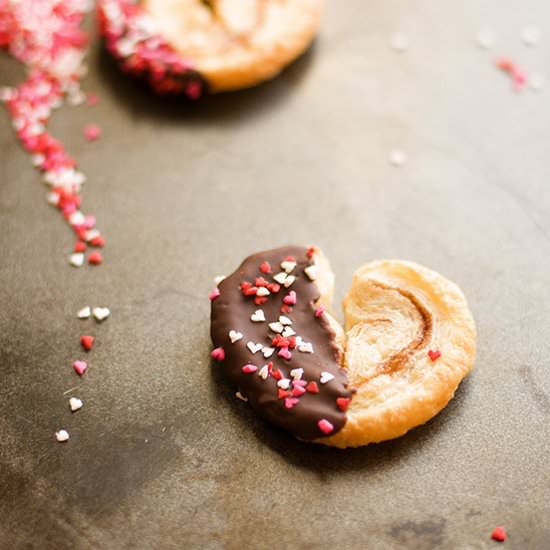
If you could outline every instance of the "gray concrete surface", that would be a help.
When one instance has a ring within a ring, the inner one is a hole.
[[[16,143],[4,109],[0,115],[0,549],[280,549],[497,548],[488,536],[495,525],[505,524],[511,537],[501,548],[538,549],[550,548],[550,325],[549,320],[550,230],[550,131],[549,86],[538,93],[515,94],[491,61],[498,53],[550,75],[550,4],[542,1],[482,0],[348,0],[329,3],[320,39],[309,54],[272,83],[250,91],[209,99],[195,106],[158,100],[119,74],[95,44],[85,88],[101,95],[98,107],[65,108],[54,116],[51,127],[68,145],[89,177],[83,195],[85,207],[96,214],[109,243],[100,269],[70,269],[65,258],[73,243],[70,232],[44,200],[46,189]],[[447,409],[432,422],[393,442],[345,452],[301,443],[257,419],[210,367],[207,294],[214,276],[231,271],[245,255],[260,249],[291,242],[320,244],[333,263],[340,302],[356,266],[379,257],[409,258],[435,268],[462,285],[478,323],[479,351],[476,368]],[[76,380],[69,363],[82,354],[77,340],[86,325],[98,338],[85,379]],[[113,316],[101,326],[77,322],[73,314],[84,304],[106,304]],[[398,29],[410,33],[411,49],[400,56],[387,48],[388,36]],[[543,28],[543,43],[531,49],[521,44],[520,31],[531,22]],[[497,32],[497,45],[489,53],[476,48],[475,33],[484,26]],[[15,83],[22,73],[5,55],[0,56],[0,81]],[[104,136],[94,144],[85,143],[81,129],[87,121],[100,124]],[[66,391],[73,387],[86,404],[75,416],[68,413]],[[407,151],[407,164],[395,169],[386,160],[393,147]],[[60,426],[71,431],[71,442],[59,446],[52,437]]]

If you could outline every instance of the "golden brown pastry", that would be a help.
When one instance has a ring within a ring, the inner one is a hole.
[[[464,296],[456,285],[435,272],[411,262],[386,260],[366,264],[355,273],[351,287],[344,301],[345,331],[327,311],[332,298],[334,278],[328,262],[320,250],[314,247],[283,247],[250,256],[210,294],[212,304],[211,333],[215,348],[211,354],[226,374],[239,388],[238,396],[247,400],[256,411],[269,421],[291,431],[297,438],[339,447],[353,447],[394,438],[429,420],[449,402],[461,380],[472,369],[475,353],[475,326]]]

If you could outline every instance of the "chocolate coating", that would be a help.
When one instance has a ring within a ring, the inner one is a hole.
[[[305,247],[287,246],[253,255],[247,258],[234,273],[223,280],[219,285],[220,296],[212,301],[211,318],[211,336],[215,347],[224,348],[225,360],[214,363],[214,368],[221,368],[257,412],[267,420],[294,433],[299,439],[310,440],[337,433],[346,423],[346,415],[337,405],[336,398],[351,398],[352,392],[347,389],[348,382],[345,371],[339,366],[338,353],[334,340],[334,335],[325,316],[315,317],[315,304],[320,296],[317,285],[304,273],[304,269],[313,264]],[[288,360],[277,355],[277,349],[270,358],[264,358],[261,350],[253,354],[246,345],[249,341],[273,348],[272,339],[276,334],[268,327],[269,323],[278,321],[280,315],[284,315],[292,321],[291,327],[304,341],[312,344],[314,353],[306,353],[291,348],[292,358]],[[302,380],[316,382],[319,393],[307,392],[297,398],[299,402],[290,408],[285,408],[285,399],[280,397],[276,378],[270,375],[264,380],[259,374],[259,369],[271,361],[274,371],[280,370],[284,377],[292,380],[291,369],[304,369]],[[297,265],[290,274],[297,278],[288,289],[281,285],[279,291],[268,296],[265,303],[258,305],[254,303],[255,296],[245,296],[240,286],[245,280],[254,284],[256,277],[263,277],[270,283],[274,283],[273,276],[282,271],[280,264],[288,256],[294,257]],[[282,313],[283,299],[291,290],[296,293],[297,301],[290,312]],[[335,427],[331,434],[324,434],[317,424],[322,418],[327,420]],[[258,309],[264,310],[266,322],[252,322],[251,315]],[[243,338],[232,344],[229,334],[231,330],[242,332]],[[258,371],[247,375],[241,368],[249,363],[258,367]],[[331,373],[335,378],[324,384],[320,383],[321,372]],[[260,271],[261,262],[269,262],[272,272],[267,274]]]

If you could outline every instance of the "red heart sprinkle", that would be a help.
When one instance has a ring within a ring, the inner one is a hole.
[[[74,247],[74,252],[77,253],[84,253],[87,247],[86,243],[82,241],[77,241]]]
[[[286,398],[290,396],[290,392],[287,390],[286,390],[279,388],[278,391],[278,399],[282,399]]]
[[[281,312],[286,314],[291,313],[293,309],[292,307],[285,304],[283,304],[280,309]]]
[[[245,296],[249,296],[256,295],[257,289],[258,291],[257,287],[253,286],[249,287],[245,288],[247,289],[243,289],[243,293]]]
[[[290,255],[286,257],[285,256],[284,261],[292,262],[296,262],[295,257]]]
[[[244,291],[252,287],[252,283],[251,283],[247,281],[244,281],[240,283],[240,287],[244,294]]]
[[[309,247],[306,253],[307,257],[310,258],[314,255],[315,251],[315,247],[311,246],[312,247]]]
[[[219,361],[223,361],[225,358],[225,353],[223,347],[219,347],[214,349],[211,352],[211,357],[216,360]]]
[[[283,376],[282,372],[278,369],[271,371],[271,375],[277,380],[279,380],[283,378]]]
[[[306,389],[298,385],[296,386],[294,386],[291,393],[293,397],[299,397],[305,393],[306,393]]]
[[[101,264],[103,260],[102,256],[99,252],[95,251],[88,256],[88,263],[92,265],[97,265]]]
[[[257,305],[261,305],[268,301],[268,298],[263,296],[256,296],[254,299],[254,303]]]
[[[319,393],[319,389],[317,383],[314,381],[312,381],[308,383],[306,387],[306,390],[311,393]]]
[[[433,361],[435,361],[441,356],[441,352],[437,350],[429,350],[428,353],[429,358]]]
[[[105,240],[103,236],[99,235],[90,240],[90,244],[95,247],[103,247],[105,243]]]
[[[491,538],[496,541],[500,542],[504,542],[507,538],[507,534],[503,526],[498,526],[492,531],[491,536]]]
[[[263,273],[271,273],[271,267],[269,263],[270,262],[265,261],[260,264],[260,271]]]
[[[255,286],[260,287],[267,287],[268,283],[263,277],[257,277],[255,280]]]
[[[80,337],[80,341],[83,348],[88,351],[92,348],[95,338],[92,336],[86,335],[84,335]]]
[[[345,398],[341,397],[336,399],[336,403],[339,409],[343,412],[344,412],[348,409],[350,402],[350,398]]]
[[[276,283],[269,283],[267,286],[271,293],[278,293],[280,289],[280,285]]]

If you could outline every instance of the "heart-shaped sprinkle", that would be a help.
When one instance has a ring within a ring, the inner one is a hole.
[[[291,392],[292,396],[296,397],[300,397],[302,395],[306,393],[306,389],[304,387],[300,386],[294,386]]]
[[[287,279],[287,275],[285,272],[281,272],[273,276],[273,278],[276,282],[280,284],[284,284],[286,279]]]
[[[284,326],[279,322],[273,322],[268,325],[270,329],[271,330],[276,333],[280,333],[284,330]]]
[[[319,389],[315,381],[311,381],[307,384],[306,388],[306,392],[307,391],[310,393],[319,393]]]
[[[218,286],[226,277],[223,275],[219,275],[221,276],[216,276],[214,279],[215,284]]]
[[[262,273],[271,273],[271,267],[269,263],[270,262],[265,261],[261,263],[259,268]]]
[[[103,247],[105,244],[105,240],[103,236],[99,235],[100,236],[95,237],[89,241],[92,246],[97,247]]]
[[[211,352],[211,357],[216,360],[219,361],[223,361],[225,358],[225,353],[223,347],[219,347],[214,349]]]
[[[290,291],[283,299],[284,304],[289,305],[295,305],[297,300],[296,292],[294,291]]]
[[[259,287],[256,292],[256,295],[261,297],[265,297],[270,295],[270,291],[265,287]]]
[[[498,526],[492,531],[491,536],[491,538],[496,541],[500,542],[504,542],[507,538],[507,534],[503,526]]]
[[[283,337],[287,338],[295,335],[296,333],[291,327],[287,326],[286,326],[283,331],[282,334]]]
[[[259,351],[262,350],[263,346],[261,343],[255,343],[251,341],[250,340],[247,344],[247,347],[253,355]]]
[[[289,391],[282,389],[279,388],[277,394],[278,399],[283,399],[290,396],[291,394]]]
[[[280,265],[281,269],[287,273],[291,273],[294,269],[296,266],[296,262],[290,261],[282,261]]]
[[[91,265],[99,265],[103,262],[103,258],[101,254],[97,251],[93,251],[88,257],[88,263]]]
[[[310,265],[304,269],[304,272],[311,281],[317,280],[316,279],[318,275],[318,269],[316,265]]]
[[[324,314],[325,310],[325,306],[321,304],[315,311],[314,313],[315,317],[320,317]]]
[[[329,422],[329,421],[325,419],[322,419],[318,421],[318,426],[322,433],[326,434],[327,435],[333,432],[334,428],[333,424]]]
[[[249,364],[242,366],[242,372],[246,374],[251,374],[257,371],[258,369],[258,367],[254,365],[250,364]]]
[[[250,316],[251,321],[256,322],[263,322],[266,320],[265,315],[262,309],[258,309]]]
[[[313,347],[311,343],[307,342],[304,342],[299,345],[298,346],[298,350],[303,353],[313,353]]]
[[[77,313],[77,317],[80,319],[86,319],[90,317],[91,315],[91,308],[88,306],[83,307],[85,308],[80,309]]]
[[[293,397],[287,397],[286,399],[285,397],[284,404],[285,408],[290,409],[299,403],[299,401],[297,398]]]
[[[69,262],[72,266],[77,267],[81,267],[84,263],[84,254],[82,253],[74,253],[69,256]]]
[[[239,391],[238,390],[235,394],[236,397],[241,400],[245,402],[249,401],[248,400],[248,398],[242,395],[243,394]]]
[[[272,356],[275,350],[274,348],[268,347],[263,347],[262,352],[263,356],[266,358],[268,358]]]
[[[293,379],[301,379],[303,375],[304,371],[304,369],[302,368],[295,368],[290,371],[290,374]]]
[[[229,333],[229,337],[231,341],[231,343],[234,343],[242,339],[243,338],[243,334],[240,332],[234,330],[230,330]]]
[[[287,317],[283,315],[279,316],[279,322],[283,325],[292,325],[292,320]]]
[[[57,431],[55,434],[56,440],[59,442],[66,442],[69,438],[70,437],[68,432],[67,431],[62,429],[62,430]]]
[[[435,361],[441,356],[441,352],[437,350],[429,350],[428,353],[428,355],[431,360],[431,361]]]
[[[283,286],[286,288],[290,287],[295,281],[296,279],[296,277],[291,275],[288,275],[284,281]]]
[[[266,380],[269,374],[269,372],[268,365],[264,365],[259,371],[258,374],[263,380]]]
[[[344,412],[348,409],[351,399],[349,398],[340,397],[336,399],[336,401],[337,407],[343,412]]]
[[[279,380],[283,378],[283,374],[282,373],[279,369],[276,369],[271,372],[271,374],[275,380]]]
[[[82,241],[77,241],[74,247],[73,252],[76,253],[82,253],[86,251],[87,245]]]
[[[87,335],[82,335],[80,338],[80,342],[83,348],[88,351],[92,348],[95,339],[93,336]]]
[[[87,363],[85,361],[77,360],[72,365],[75,372],[81,376],[85,373],[88,367]]]
[[[100,322],[106,319],[110,316],[110,310],[106,307],[94,307],[92,311],[93,314],[96,320]]]
[[[294,386],[298,386],[305,387],[307,386],[307,381],[299,379],[294,379],[292,382],[293,387]]]
[[[320,382],[321,384],[325,384],[334,379],[335,378],[333,374],[329,373],[330,372],[323,371],[322,373],[321,371]]]
[[[278,352],[278,354],[276,354],[286,360],[290,360],[292,357],[292,355],[288,348],[289,347],[282,347]]]
[[[83,401],[76,397],[71,397],[69,401],[69,406],[71,411],[74,412],[78,411],[83,405]]]
[[[277,386],[283,389],[288,389],[290,386],[290,380],[285,378],[281,378],[277,383]]]
[[[220,290],[216,287],[209,293],[208,297],[210,301],[212,301],[219,297],[221,293],[220,294]]]

